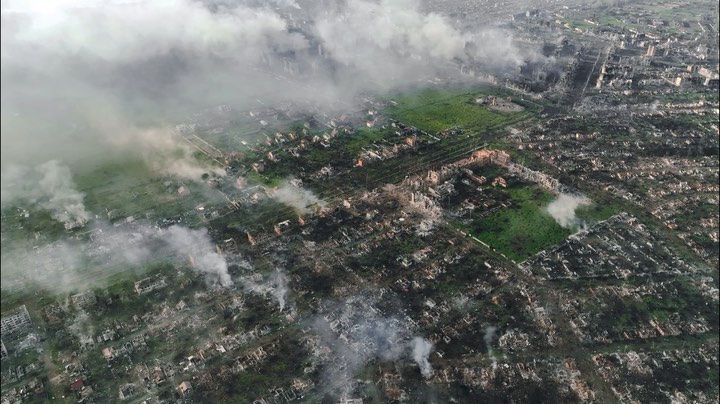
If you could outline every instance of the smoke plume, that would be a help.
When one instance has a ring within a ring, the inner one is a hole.
[[[287,205],[295,209],[300,214],[305,214],[311,211],[310,207],[316,205],[323,208],[327,203],[320,199],[310,190],[285,182],[280,187],[273,191],[271,196],[278,201]]]
[[[325,392],[340,391],[341,397],[350,394],[354,387],[356,373],[372,360],[395,361],[407,355],[411,334],[405,322],[393,316],[383,314],[376,306],[377,298],[371,295],[356,295],[339,302],[328,302],[323,310],[309,323],[319,339],[314,349],[318,352],[323,352],[324,380]]]
[[[226,287],[233,284],[224,257],[216,253],[206,229],[190,229],[175,225],[165,229],[138,223],[123,224],[115,226],[93,221],[88,241],[70,240],[40,245],[31,249],[10,247],[2,249],[2,278],[4,287],[38,286],[58,292],[63,292],[103,285],[107,278],[117,273],[131,270],[141,272],[144,266],[155,262],[169,261],[176,265],[184,265],[189,262],[194,270],[203,275],[208,284],[213,287]]]
[[[27,209],[37,208],[49,211],[54,219],[64,224],[67,229],[83,226],[91,216],[86,210],[83,201],[85,195],[77,191],[69,168],[58,161],[52,160],[32,168],[20,166],[11,166],[2,173],[2,179],[1,204],[3,209],[13,205],[24,204]]]
[[[271,278],[273,288],[272,290],[272,294],[278,302],[280,308],[282,312],[286,304],[286,299],[288,292],[287,279],[283,273],[278,269],[276,269]]]
[[[484,336],[483,338],[486,345],[487,350],[488,354],[492,359],[493,367],[497,367],[497,361],[493,353],[492,344],[493,339],[494,339],[497,328],[493,326],[487,326],[485,329]]]
[[[364,94],[412,86],[456,69],[453,64],[459,61],[481,60],[500,69],[516,67],[530,55],[513,44],[510,34],[485,26],[476,32],[458,29],[443,14],[425,12],[417,0],[383,1],[352,0],[338,3],[299,1],[250,2],[210,4],[187,0],[147,1],[86,1],[81,4],[65,1],[51,2],[8,0],[1,3],[2,147],[3,166],[20,160],[38,162],[61,158],[67,161],[102,159],[114,151],[114,142],[129,142],[135,152],[143,148],[134,142],[137,133],[187,122],[194,112],[225,103],[245,110],[256,107],[259,99],[267,106],[289,101],[299,107],[310,104],[331,110],[342,101],[344,105]]]
[[[204,275],[209,284],[225,287],[232,285],[232,281],[228,271],[227,263],[221,255],[214,251],[214,247],[207,234],[207,229],[201,229],[193,230],[178,226],[172,226],[166,230],[158,233],[156,237],[164,242],[168,253],[177,256],[184,254],[189,254],[194,268]]]
[[[575,212],[578,207],[590,205],[591,201],[587,198],[582,196],[561,193],[560,195],[547,206],[546,210],[556,221],[559,225],[565,228],[573,229],[577,228],[580,224]]]
[[[239,279],[244,288],[248,291],[262,295],[269,295],[276,300],[281,311],[283,311],[287,303],[287,296],[289,291],[287,278],[283,272],[277,267],[275,270],[266,281],[262,281],[262,277],[258,274],[254,276],[246,276]]]
[[[428,359],[433,347],[432,343],[425,339],[421,337],[415,337],[413,340],[413,358],[420,368],[423,376],[426,378],[432,377],[433,371]]]

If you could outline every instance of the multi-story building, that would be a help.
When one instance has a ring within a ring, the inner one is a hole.
[[[29,313],[25,305],[23,305],[10,312],[3,313],[1,319],[1,327],[0,332],[2,335],[6,335],[12,333],[26,325],[32,324]]]

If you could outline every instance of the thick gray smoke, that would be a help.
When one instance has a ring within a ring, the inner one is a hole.
[[[77,191],[69,168],[57,161],[53,160],[32,168],[14,165],[2,172],[2,179],[1,204],[3,209],[12,205],[16,206],[20,205],[27,209],[37,208],[49,211],[54,219],[64,224],[67,229],[83,226],[89,219],[91,215],[86,211],[83,201],[85,195]]]
[[[228,271],[227,263],[221,255],[214,251],[214,247],[207,234],[207,229],[201,229],[193,230],[178,226],[173,226],[157,234],[156,237],[164,242],[169,253],[173,253],[177,256],[188,253],[193,267],[201,273],[205,275],[206,280],[213,285],[225,287],[232,285],[232,281]]]
[[[423,376],[426,378],[432,377],[433,371],[428,359],[433,347],[432,343],[425,339],[421,337],[415,337],[413,340],[413,358],[420,368]]]
[[[280,101],[317,104],[329,109],[340,100],[351,102],[358,94],[414,85],[445,70],[449,62],[474,58],[499,67],[515,67],[528,56],[513,44],[509,35],[486,27],[472,33],[458,30],[441,14],[423,12],[417,0],[381,1],[351,0],[339,3],[282,1],[230,3],[209,5],[190,0],[86,1],[82,2],[9,0],[1,2],[2,56],[2,166],[20,159],[38,162],[58,158],[70,160],[107,157],[98,151],[113,152],[115,143],[130,143],[128,149],[138,150],[143,147],[135,143],[136,133],[149,128],[164,128],[189,119],[192,112],[222,103],[242,108],[256,107],[258,99],[268,106]]]
[[[138,266],[157,260],[166,259],[172,259],[180,263],[189,262],[194,269],[205,276],[206,281],[213,286],[229,287],[232,283],[224,257],[215,251],[206,229],[189,229],[178,225],[174,225],[166,229],[162,229],[141,224],[134,224],[121,227],[112,227],[106,226],[98,228],[94,235],[90,250],[105,254],[114,262],[124,262]]]
[[[580,224],[575,212],[578,207],[590,205],[591,201],[587,197],[561,193],[547,206],[546,210],[556,221],[561,227],[572,229],[576,229]]]

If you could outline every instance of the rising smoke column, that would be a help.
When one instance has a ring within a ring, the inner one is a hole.
[[[497,361],[493,353],[492,344],[497,328],[494,326],[487,326],[485,329],[484,336],[483,338],[486,345],[487,351],[492,360],[494,369],[497,365]]]
[[[278,269],[276,269],[271,278],[272,288],[272,294],[278,302],[281,312],[285,308],[288,291],[287,279],[283,273]]]
[[[200,229],[194,230],[175,225],[158,235],[158,237],[166,243],[169,253],[179,256],[183,254],[189,254],[191,260],[194,268],[205,275],[207,281],[212,285],[227,287],[232,285],[232,281],[228,271],[227,263],[222,255],[215,252],[212,244],[207,234],[207,229]]]
[[[261,282],[252,280],[250,277],[241,277],[239,280],[243,287],[248,291],[262,295],[269,295],[276,300],[281,311],[283,311],[287,303],[287,297],[289,290],[287,278],[281,269],[276,268],[267,280]]]
[[[227,263],[224,257],[217,253],[206,229],[191,229],[178,225],[174,225],[165,229],[154,227],[139,223],[132,223],[119,226],[111,226],[104,224],[96,225],[91,242],[84,247],[88,254],[93,254],[113,264],[124,263],[136,266],[141,266],[162,259],[168,259],[180,265],[190,261],[192,268],[203,275],[210,286],[227,287],[232,285]]]
[[[412,344],[412,348],[413,358],[420,368],[423,376],[426,378],[432,377],[433,371],[428,359],[433,347],[431,342],[421,337],[414,337]]]

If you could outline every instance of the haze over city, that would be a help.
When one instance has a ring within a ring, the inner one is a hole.
[[[691,402],[710,403],[718,400],[719,128],[718,3],[683,0],[582,1],[302,0],[194,1],[190,0],[1,1],[0,116],[2,331],[2,402],[259,403]]]

